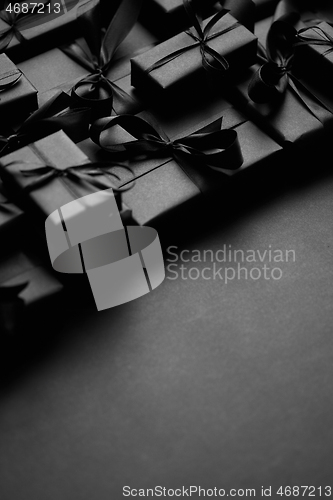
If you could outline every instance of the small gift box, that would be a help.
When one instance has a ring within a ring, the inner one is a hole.
[[[120,195],[112,182],[113,178],[108,172],[109,163],[90,163],[87,157],[67,136],[62,130],[4,156],[0,160],[0,173],[14,200],[17,195],[28,210],[34,210],[45,218],[55,210],[64,205],[85,195],[110,188],[114,188],[115,199],[121,212],[123,208]]]
[[[180,125],[176,118],[173,125],[170,121],[164,120],[165,127],[163,132],[150,116],[148,121],[139,116],[106,118],[100,119],[92,126],[91,135],[96,144],[103,148],[99,150],[88,141],[79,144],[94,160],[106,158],[108,154],[121,159],[127,158],[135,179],[135,185],[123,195],[124,204],[132,210],[134,220],[141,225],[154,225],[159,218],[193,202],[203,194],[218,192],[229,186],[230,178],[250,168],[271,164],[282,152],[282,148],[263,132],[234,109],[229,107],[213,114],[208,119],[209,110],[202,108],[201,119],[206,113],[206,119],[189,127],[193,117],[189,116],[183,120],[183,125],[187,125],[187,130],[180,132]],[[115,165],[114,170],[120,178],[119,185],[123,187],[132,183],[133,177],[127,177]],[[169,137],[164,133],[168,130]]]
[[[29,253],[18,248],[11,248],[4,252],[1,252],[0,259],[0,330],[1,334],[11,334],[16,332],[19,327],[24,325],[25,316],[27,311],[36,308],[44,307],[51,297],[54,306],[54,299],[60,296],[63,289],[63,286],[50,271],[48,271],[34,256],[33,259]]]
[[[21,119],[28,115],[32,111],[36,109],[38,105],[37,100],[37,90],[26,77],[5,54],[0,54],[0,110],[3,123],[11,124],[14,119]]]
[[[296,49],[294,67],[295,72],[305,81],[308,82],[315,88],[331,97],[333,85],[333,27],[325,22],[319,24],[308,28],[303,28],[298,31],[296,42]]]
[[[140,18],[145,25],[154,33],[158,36],[160,40],[169,38],[184,30],[190,26],[190,21],[185,9],[183,0],[147,0],[143,5]],[[254,3],[250,0],[225,0],[224,7],[229,10],[230,14],[247,27],[253,31],[254,15]],[[201,15],[204,18],[210,17],[216,10],[216,0],[197,0],[195,3],[195,8]]]
[[[300,24],[299,15],[292,6],[284,2],[279,2],[273,21],[269,20],[258,23],[261,27],[257,30],[259,41],[266,41],[266,48],[259,42],[258,51],[258,63],[247,70],[236,83],[232,92],[235,105],[239,106],[273,138],[281,145],[286,146],[292,144],[306,149],[311,148],[318,139],[325,138],[325,132],[331,129],[333,122],[333,115],[330,111],[310,90],[296,75],[294,70],[295,54],[295,45],[297,38],[297,30]]]
[[[241,25],[226,11],[222,10],[201,24],[195,13],[191,10],[193,17],[192,21],[193,27],[160,44],[148,51],[131,59],[131,83],[146,95],[153,96],[158,99],[165,98],[164,91],[172,92],[180,98],[184,95],[192,94],[200,89],[206,81],[208,75],[213,74],[220,77],[234,74],[254,63],[256,58],[257,39],[248,29]]]
[[[253,65],[236,84],[236,88],[238,91],[234,97],[236,106],[241,107],[248,116],[261,127],[277,142],[284,146],[292,144],[296,144],[301,147],[310,147],[320,138],[325,134],[325,130],[329,130],[333,124],[333,115],[326,107],[321,105],[314,96],[309,93],[296,79],[292,79],[292,85],[288,86],[283,94],[279,99],[275,99],[269,102],[258,103],[253,101],[248,94],[249,86],[259,69],[260,65]]]
[[[5,231],[10,230],[18,225],[22,220],[23,212],[19,207],[14,204],[10,202],[5,192],[3,184],[0,179],[0,233],[3,235]]]
[[[81,0],[67,0],[63,1],[51,0],[44,0],[41,2],[13,2],[5,1],[0,12],[0,52],[5,52],[16,63],[23,60],[70,40],[77,36],[81,36],[77,20],[77,7]]]

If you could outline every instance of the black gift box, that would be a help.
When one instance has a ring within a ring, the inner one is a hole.
[[[153,117],[173,141],[196,132],[213,132],[221,129],[221,120],[223,129],[233,129],[237,132],[243,158],[243,163],[238,169],[229,170],[227,165],[218,172],[206,166],[197,163],[178,164],[174,158],[169,157],[156,157],[143,160],[127,161],[134,174],[135,182],[132,188],[123,194],[124,203],[133,213],[133,219],[140,225],[156,225],[161,218],[186,207],[201,200],[203,194],[209,195],[221,193],[230,186],[231,177],[236,179],[241,173],[250,169],[269,166],[280,158],[282,154],[282,148],[251,122],[222,99],[203,105],[197,112],[193,111],[186,114],[181,111],[173,117],[155,113]],[[112,157],[112,153],[102,149],[90,140],[86,140],[77,145],[94,161],[105,160]],[[112,132],[112,140],[122,142],[134,139],[127,132],[121,129]],[[115,166],[114,171],[120,177],[120,185],[125,185],[130,182],[133,177],[126,174],[122,167]],[[103,132],[101,141],[106,146],[110,137],[103,137]],[[140,115],[147,119],[147,112]]]
[[[22,119],[28,115],[33,110],[37,109],[37,90],[28,79],[5,54],[0,54],[0,107],[2,122],[8,124],[12,123],[14,119]]]
[[[36,4],[35,12],[31,15],[21,16],[19,20],[14,19],[15,27],[18,31],[19,35],[11,28],[11,20],[8,18],[6,23],[5,19],[0,19],[0,30],[3,34],[8,33],[12,35],[10,42],[5,49],[6,54],[16,63],[33,56],[74,38],[80,35],[80,31],[76,17],[77,7],[81,0],[66,0],[66,2],[57,2],[57,0],[51,0],[49,6],[45,3],[44,9],[41,2]],[[24,4],[22,1],[20,4],[12,2],[10,6],[21,5],[21,10]],[[2,11],[3,17],[7,18],[9,13]],[[58,15],[57,11],[59,10],[58,5],[60,5],[60,11]],[[65,5],[66,11],[64,10]]]
[[[209,73],[205,71],[200,47],[188,33],[183,32],[158,45],[150,50],[131,59],[131,84],[150,97],[158,100],[165,97],[164,92],[168,91],[174,95],[178,94],[178,98],[189,93],[193,93],[205,83]],[[232,75],[254,63],[256,58],[257,38],[246,28],[238,23],[230,14],[226,14],[218,21],[210,31],[211,35],[222,33],[207,42],[209,46],[226,59],[229,64],[229,69],[222,74]],[[155,64],[179,50],[185,50],[153,70],[152,68]],[[210,22],[210,18],[203,23],[204,27]]]
[[[326,130],[330,130],[333,125],[333,115],[327,108],[323,106],[303,87],[300,93],[289,86],[281,97],[275,101],[264,103],[257,103],[252,101],[248,95],[248,87],[255,74],[259,68],[259,65],[254,65],[245,72],[241,79],[237,82],[235,87],[238,92],[234,97],[236,105],[241,107],[251,119],[257,123],[278,143],[284,146],[292,144],[297,145],[303,148],[310,147],[319,139],[325,136]],[[311,108],[316,111],[311,112]]]
[[[109,177],[101,171],[100,175],[92,177],[91,181],[81,182],[79,178],[69,179],[65,176],[57,175],[51,176],[46,182],[29,189],[32,182],[37,182],[45,172],[38,173],[37,169],[45,166],[64,171],[70,167],[86,165],[90,166],[88,158],[66,135],[62,130],[0,158],[0,172],[5,184],[13,195],[18,197],[30,211],[37,211],[36,215],[42,215],[43,220],[56,209],[82,196],[114,186]],[[24,171],[35,170],[34,175],[24,175]],[[99,180],[103,187],[96,187],[95,180]],[[124,209],[122,215],[127,216]]]

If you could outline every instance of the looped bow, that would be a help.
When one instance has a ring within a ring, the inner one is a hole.
[[[212,72],[216,72],[227,71],[229,68],[229,63],[222,55],[208,45],[209,41],[226,33],[236,28],[240,23],[236,22],[226,28],[213,33],[210,33],[218,21],[226,15],[230,11],[227,9],[222,9],[214,15],[204,28],[202,28],[202,20],[193,8],[192,0],[183,0],[184,7],[189,18],[190,22],[193,27],[184,32],[194,40],[194,43],[181,48],[160,59],[146,69],[146,73],[149,73],[159,68],[173,60],[189,50],[195,47],[199,46],[202,59],[202,64],[205,70]]]
[[[10,2],[6,2],[6,6],[0,12],[0,19],[4,21],[9,27],[0,32],[0,53],[4,52],[14,37],[21,43],[27,41],[20,31],[22,27],[23,28],[27,21],[29,21],[34,14],[34,12],[36,5],[32,6],[28,5],[27,12],[23,13],[21,7],[18,13],[15,13],[13,10],[10,12],[5,9],[10,5]],[[50,4],[50,0],[44,1],[43,0],[39,3],[43,3],[44,8]]]
[[[125,159],[133,159],[157,157],[173,157],[184,169],[186,163],[198,163],[198,165],[215,169],[237,169],[242,165],[243,159],[236,131],[227,129],[208,133],[196,133],[174,140],[170,140],[163,130],[159,128],[157,124],[153,124],[138,116],[127,115],[98,119],[92,126],[90,130],[91,139],[102,148]],[[137,140],[126,142],[120,142],[112,136],[112,128],[118,125]],[[105,131],[109,132],[106,137],[101,137]]]
[[[103,27],[103,17],[99,0],[88,0],[77,7],[77,19],[81,27],[86,46],[77,41],[61,48],[64,52],[90,72],[88,76],[79,81],[72,89],[72,95],[81,105],[90,107],[95,111],[94,118],[111,114],[115,94],[129,110],[136,112],[137,105],[134,99],[107,78],[107,74],[113,62],[115,51],[130,31],[136,21],[140,10],[141,0],[122,0],[106,30]]]
[[[120,177],[111,170],[116,167],[120,167],[125,169],[130,172],[133,179],[134,175],[129,166],[108,162],[95,162],[68,167],[65,169],[61,169],[55,166],[49,165],[35,165],[35,168],[21,170],[21,174],[26,177],[31,177],[35,179],[24,187],[24,191],[28,193],[45,185],[55,178],[66,178],[76,184],[87,185],[90,189],[92,185],[99,190],[104,190],[112,187],[115,195],[119,195],[123,192],[127,191],[133,187],[134,181],[130,182],[127,186],[121,187],[116,186],[114,182],[114,178],[120,181]],[[109,182],[104,182],[99,178],[102,174]],[[19,162],[15,161],[7,164],[6,167],[10,167],[13,163],[17,164]]]
[[[276,99],[283,95],[289,82],[289,78],[293,63],[294,53],[294,47],[297,31],[294,25],[299,20],[299,14],[293,11],[283,15],[273,22],[268,32],[266,42],[266,50],[261,46],[259,46],[259,59],[265,64],[262,64],[250,82],[248,90],[249,97],[255,102],[259,103],[268,102]]]
[[[73,99],[66,93],[60,91],[37,110],[30,115],[20,127],[15,134],[8,136],[0,136],[0,154],[3,155],[17,148],[51,134],[62,129],[75,143],[83,139],[88,133],[90,118],[90,108],[76,108],[68,109],[74,105]]]
[[[314,26],[302,28],[299,30],[296,36],[296,40],[294,44],[295,47],[305,45],[313,45],[328,46],[327,50],[322,54],[323,58],[333,51],[333,37],[328,33],[324,31],[321,27],[314,25]],[[308,36],[304,36],[304,33],[308,32],[311,30],[319,35],[319,38]]]

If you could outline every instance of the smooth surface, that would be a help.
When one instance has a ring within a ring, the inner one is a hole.
[[[218,251],[225,248],[248,250],[295,250],[296,261],[275,263],[284,273],[280,280],[233,280],[226,284],[220,280],[166,280],[159,288],[135,301],[98,313],[90,306],[75,307],[70,314],[71,305],[35,323],[40,336],[37,342],[31,330],[29,347],[20,353],[17,346],[2,365],[0,406],[0,500],[106,500],[123,498],[122,487],[143,488],[159,485],[171,488],[194,485],[210,488],[256,488],[259,497],[260,487],[304,485],[324,486],[332,483],[333,288],[332,284],[333,230],[333,173],[318,170],[323,159],[308,164],[312,175],[297,160],[272,172],[265,171],[246,178],[203,212],[182,214],[163,236],[164,249],[173,244],[181,249]],[[211,263],[190,262],[183,265],[202,269]],[[248,270],[263,264],[247,263]]]

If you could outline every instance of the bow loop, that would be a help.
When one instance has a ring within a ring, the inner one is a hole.
[[[165,154],[174,158],[183,166],[184,160],[194,163],[198,160],[200,167],[211,167],[217,169],[236,169],[242,165],[243,161],[236,131],[230,130],[221,130],[211,133],[197,133],[174,140],[170,140],[164,132],[150,119],[150,122],[138,116],[124,115],[97,120],[92,126],[90,130],[91,139],[101,147],[114,155],[119,154],[127,160],[165,156]],[[114,127],[119,126],[129,135],[137,140],[125,142]]]
[[[248,95],[254,102],[263,103],[273,101],[282,97],[286,90],[289,80],[290,72],[292,68],[294,56],[294,45],[297,33],[295,26],[294,26],[299,19],[299,14],[293,11],[284,14],[272,23],[268,32],[266,42],[266,51],[261,45],[259,51],[259,58],[264,62],[253,76],[248,88]]]
[[[78,41],[61,48],[64,52],[88,70],[90,74],[78,82],[72,89],[72,96],[81,105],[88,106],[93,109],[93,119],[111,114],[114,102],[114,97],[117,96],[127,107],[135,112],[137,105],[133,98],[128,95],[107,78],[107,74],[113,62],[115,52],[119,45],[127,35],[135,23],[140,10],[141,0],[121,0],[111,20],[105,30],[101,2],[97,0],[87,0],[78,7],[77,16],[78,21],[82,28],[82,34],[86,44],[86,48]]]

